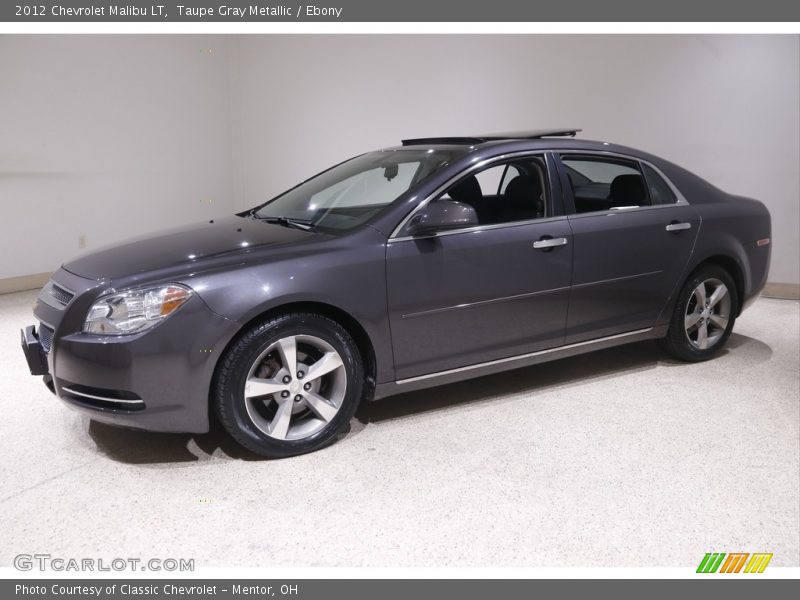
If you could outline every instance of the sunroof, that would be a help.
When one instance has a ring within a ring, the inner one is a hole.
[[[547,137],[573,137],[582,129],[575,128],[571,129],[547,129],[507,132],[486,134],[474,136],[450,136],[406,139],[402,140],[402,145],[444,144],[467,145],[473,145],[493,141],[524,139],[537,139]]]

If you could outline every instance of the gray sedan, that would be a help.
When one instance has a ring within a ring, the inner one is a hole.
[[[284,457],[319,449],[342,434],[360,402],[642,340],[657,339],[671,355],[688,362],[711,359],[722,349],[740,313],[765,285],[770,259],[770,215],[761,202],[727,194],[680,167],[655,156],[611,143],[575,140],[576,130],[549,130],[473,136],[411,139],[398,146],[361,155],[335,166],[252,210],[128,241],[65,263],[39,294],[34,311],[37,323],[22,331],[22,345],[30,368],[65,403],[103,422],[157,431],[205,432],[215,416],[240,444],[267,457]]]

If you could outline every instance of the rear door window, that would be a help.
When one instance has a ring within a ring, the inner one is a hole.
[[[601,156],[589,156],[565,154],[560,157],[566,171],[572,190],[576,213],[584,213],[632,208],[651,205],[651,200],[645,180],[637,161]]]

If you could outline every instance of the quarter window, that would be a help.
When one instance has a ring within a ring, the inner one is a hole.
[[[649,192],[654,204],[672,204],[678,201],[675,194],[666,182],[653,168],[643,162],[642,167],[648,186]]]
[[[566,170],[572,189],[576,213],[614,210],[651,205],[650,196],[638,162],[621,159],[605,157],[562,155],[561,160]]]

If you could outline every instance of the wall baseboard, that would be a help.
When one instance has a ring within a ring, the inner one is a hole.
[[[22,291],[39,289],[43,287],[51,277],[52,272],[41,273],[15,277],[0,279],[0,294],[5,294]]]
[[[762,296],[770,298],[800,300],[800,284],[794,283],[770,283],[768,282],[762,292]]]

